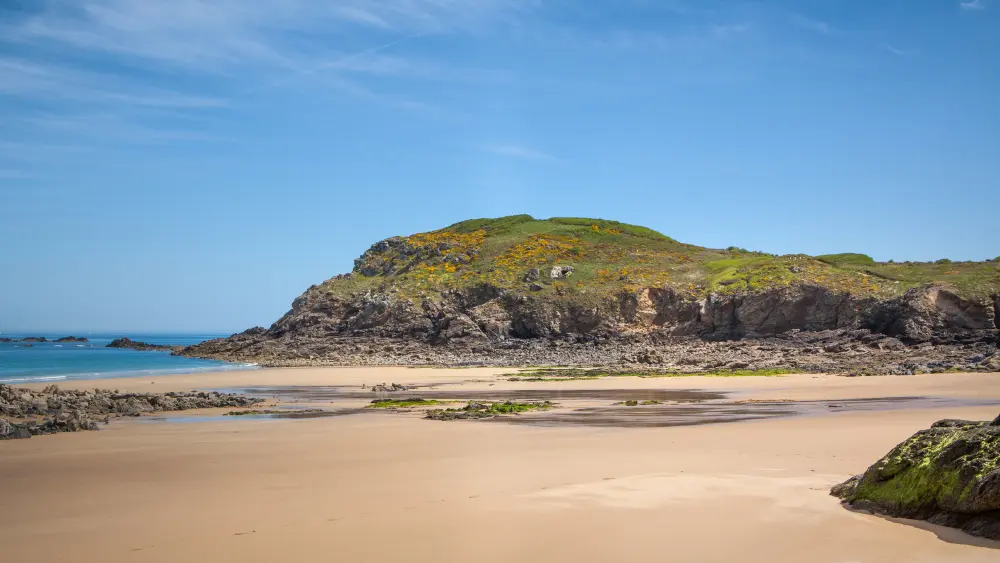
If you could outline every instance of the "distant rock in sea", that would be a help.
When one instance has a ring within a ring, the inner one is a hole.
[[[45,343],[49,341],[44,337],[28,337],[23,339],[18,342],[33,343]]]
[[[2,338],[0,338],[0,343],[10,343],[14,342],[14,340],[10,338],[4,337]]]
[[[77,342],[82,343],[89,342],[88,338],[82,337],[79,338],[74,336],[63,337],[54,341],[60,343],[70,343]]]
[[[126,337],[122,337],[114,340],[105,347],[109,348],[130,349],[141,351],[176,351],[181,349],[182,347],[177,346],[157,345],[132,340]]]

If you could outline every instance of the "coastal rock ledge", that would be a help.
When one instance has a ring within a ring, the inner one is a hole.
[[[213,408],[245,408],[260,403],[263,399],[241,395],[204,391],[157,393],[124,393],[116,391],[98,389],[88,390],[65,390],[52,384],[40,391],[0,384],[0,440],[29,438],[34,435],[97,430],[99,422],[108,423],[112,418],[133,417],[160,412]]]
[[[846,506],[888,516],[924,520],[934,524],[960,529],[972,535],[1000,541],[1000,415],[993,422],[955,420],[942,420],[919,432],[897,446],[864,473],[834,487],[830,494],[842,499]]]

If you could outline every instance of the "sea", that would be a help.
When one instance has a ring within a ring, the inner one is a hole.
[[[134,340],[152,344],[185,346],[216,338],[230,336],[226,334],[141,334],[137,333],[117,334],[54,334],[46,333],[14,334],[4,332],[0,337],[18,339],[29,337],[45,337],[51,342],[33,343],[29,348],[23,343],[0,342],[0,383],[15,384],[86,379],[105,379],[123,377],[157,376],[215,371],[255,369],[256,365],[235,363],[171,356],[169,352],[114,349],[104,347],[114,339],[126,336]],[[84,343],[67,342],[57,343],[50,341],[67,336],[75,336],[89,339]]]

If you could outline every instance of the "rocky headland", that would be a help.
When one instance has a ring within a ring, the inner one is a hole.
[[[731,247],[722,251],[681,243],[647,228],[596,219],[562,218],[539,220],[526,216],[465,221],[438,231],[381,240],[356,260],[352,271],[311,287],[293,302],[291,310],[269,328],[256,327],[232,336],[185,348],[179,354],[275,366],[424,364],[447,365],[640,365],[687,371],[778,368],[870,374],[950,371],[1000,371],[997,343],[1000,336],[1000,262],[881,263],[859,254],[778,256]]]
[[[991,422],[943,420],[918,433],[899,445],[863,473],[833,488],[831,494],[842,499],[850,507],[894,517],[926,520],[935,524],[957,528],[973,535],[1000,540],[1000,416]]]
[[[37,435],[98,429],[98,422],[107,422],[113,418],[169,411],[177,411],[204,408],[239,407],[245,408],[260,403],[262,399],[239,395],[214,392],[164,393],[122,393],[115,391],[97,389],[84,391],[64,390],[52,384],[41,391],[36,391],[0,384],[0,439],[28,438]]]

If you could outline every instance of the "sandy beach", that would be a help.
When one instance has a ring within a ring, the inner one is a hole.
[[[416,414],[377,412],[304,420],[217,420],[191,412],[175,418],[118,420],[98,431],[0,443],[0,538],[5,560],[102,562],[177,561],[610,561],[631,560],[789,562],[997,561],[1000,543],[973,538],[957,531],[914,522],[898,522],[846,510],[827,493],[831,485],[861,471],[903,439],[941,418],[991,419],[1000,411],[1000,374],[947,374],[901,377],[848,378],[812,375],[740,378],[618,378],[557,382],[510,382],[499,369],[301,368],[66,383],[67,388],[107,387],[139,391],[268,388],[332,389],[354,393],[338,405],[363,406],[361,385],[390,382],[421,386],[421,394],[560,391],[583,406],[608,404],[601,393],[694,390],[722,394],[726,402],[826,401],[797,415],[721,424],[635,428],[578,424],[510,424],[479,421],[430,421]],[[853,399],[898,398],[867,410],[838,410]],[[595,393],[577,398],[570,391]]]

